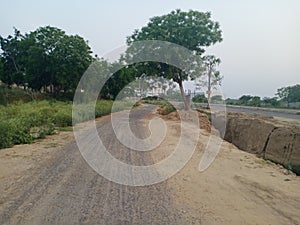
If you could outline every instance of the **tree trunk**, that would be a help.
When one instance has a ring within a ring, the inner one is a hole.
[[[208,75],[208,83],[207,98],[208,104],[207,105],[208,110],[210,108],[209,103],[210,105],[211,91],[211,68],[209,68]]]
[[[183,87],[182,80],[178,80],[180,81],[178,82],[180,90],[182,97],[185,107],[185,110],[190,110],[190,101],[186,98],[188,98],[190,97],[185,95]]]

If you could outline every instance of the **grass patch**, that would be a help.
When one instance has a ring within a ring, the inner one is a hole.
[[[44,138],[45,136],[53,133],[55,129],[67,131],[72,131],[72,102],[65,102],[57,101],[52,99],[52,100],[33,101],[28,103],[18,102],[4,106],[0,106],[0,149],[10,147],[16,144],[21,144],[30,143],[35,139]],[[127,101],[116,101],[112,110],[113,102],[114,101],[98,100],[95,107],[92,105],[79,105],[78,115],[78,122],[82,122],[93,118],[94,114],[97,117],[109,114],[112,111],[119,111],[125,109],[130,109],[134,103]]]

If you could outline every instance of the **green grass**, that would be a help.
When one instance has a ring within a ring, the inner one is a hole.
[[[34,101],[26,103],[21,102],[17,102],[3,106],[0,105],[0,149],[10,147],[16,144],[30,143],[35,139],[46,137],[45,136],[53,133],[55,129],[60,130],[71,130],[72,122],[72,102],[64,102],[53,100],[44,100],[42,101]],[[82,122],[93,118],[93,116],[99,117],[111,113],[111,111],[118,111],[131,108],[133,104],[132,102],[124,101],[115,102],[114,106],[112,110],[113,101],[100,100],[99,102],[98,100],[95,108],[92,104],[88,105],[78,105],[79,109],[77,114],[78,118],[77,122]]]

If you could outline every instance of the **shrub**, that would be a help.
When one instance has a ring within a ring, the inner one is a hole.
[[[169,104],[171,103],[167,103],[165,104],[161,106],[160,105],[159,112],[160,114],[165,115],[166,115],[177,110],[176,109],[173,105]]]
[[[72,106],[71,102],[62,102],[54,100],[48,101],[45,100],[41,101],[33,101],[28,103],[18,102],[4,106],[0,106],[0,148],[12,147],[14,144],[29,143],[38,138],[42,138],[49,134],[53,133],[55,127],[66,127],[72,125]],[[94,112],[96,117],[110,114],[113,102],[111,101],[100,100],[99,102],[98,100],[95,108],[92,104],[86,104],[78,105],[77,113],[74,118],[76,122],[81,122],[94,118]],[[133,103],[129,101],[117,101],[114,107],[114,111],[119,111],[128,108],[128,109],[132,107]]]
[[[72,126],[72,111],[70,110],[63,110],[56,112],[54,115],[54,122],[55,126],[60,127]]]
[[[14,144],[13,139],[13,135],[14,131],[13,129],[8,122],[9,121],[0,121],[0,148],[5,148],[10,147]]]

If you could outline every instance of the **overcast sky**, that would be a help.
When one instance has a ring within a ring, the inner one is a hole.
[[[220,22],[224,41],[208,48],[207,52],[215,55],[221,58],[220,70],[224,78],[222,87],[225,97],[239,97],[244,94],[248,94],[262,96],[273,96],[279,87],[300,83],[300,0],[254,0],[250,1],[230,0],[223,1],[217,0],[157,0],[141,1],[133,0],[119,1],[115,0],[103,1],[81,1],[69,0],[35,1],[31,0],[21,1],[10,0],[1,2],[0,35],[5,36],[13,33],[13,27],[19,29],[23,34],[42,26],[48,25],[55,26],[64,30],[69,34],[78,34],[87,40],[94,53],[102,56],[125,44],[126,37],[132,34],[133,30],[146,25],[150,17],[166,14],[175,9],[189,10],[210,11],[214,20]]]

